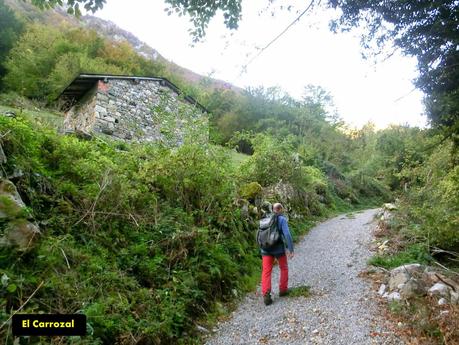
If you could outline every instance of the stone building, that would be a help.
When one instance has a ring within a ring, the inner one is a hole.
[[[64,101],[66,113],[64,124],[64,131],[68,132],[103,133],[122,140],[144,142],[160,142],[173,145],[180,145],[188,138],[195,140],[208,141],[208,119],[206,109],[191,97],[185,96],[176,86],[166,79],[162,78],[106,75],[80,74],[63,92],[60,99]]]

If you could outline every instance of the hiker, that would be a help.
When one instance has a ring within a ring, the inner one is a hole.
[[[273,206],[273,210],[274,214],[277,219],[277,228],[281,235],[277,244],[268,249],[264,248],[260,248],[262,257],[262,292],[265,305],[269,305],[272,304],[271,291],[271,276],[274,259],[278,260],[280,271],[279,294],[280,297],[288,295],[288,267],[287,258],[292,259],[294,255],[293,241],[289,231],[287,219],[282,215],[283,207],[280,203],[275,203]],[[285,245],[287,245],[287,249],[286,251]]]

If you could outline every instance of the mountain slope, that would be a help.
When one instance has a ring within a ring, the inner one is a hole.
[[[112,41],[127,41],[138,54],[146,58],[161,62],[166,66],[167,70],[181,77],[186,81],[193,83],[198,83],[204,79],[209,81],[208,85],[212,89],[231,89],[240,93],[242,89],[224,81],[206,77],[178,65],[162,56],[158,51],[139,39],[133,34],[121,28],[114,23],[97,17],[88,15],[77,18],[67,13],[64,8],[58,7],[48,10],[41,10],[27,2],[19,0],[5,0],[5,3],[9,6],[21,17],[28,22],[39,22],[45,24],[54,26],[63,24],[82,27],[96,31],[100,35]]]
[[[203,79],[208,77],[203,76],[188,69],[180,66],[164,58],[158,51],[139,39],[132,33],[121,28],[114,23],[94,16],[87,15],[82,18],[81,24],[89,29],[93,29],[106,38],[117,41],[128,41],[135,50],[142,56],[149,59],[158,60],[167,66],[168,70],[183,77],[187,81],[193,83],[198,83]],[[232,89],[238,91],[242,91],[242,89],[224,81],[210,78],[210,84],[212,88],[221,88]]]

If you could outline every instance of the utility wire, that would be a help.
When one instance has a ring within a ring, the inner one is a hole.
[[[417,87],[414,87],[413,89],[404,95],[401,96],[394,100],[393,102],[396,103],[413,93],[413,92],[417,90]]]
[[[299,21],[304,14],[306,14],[312,6],[315,0],[311,0],[311,1],[307,8],[291,23],[279,34],[273,39],[264,47],[253,57],[248,61],[248,63],[242,66],[243,70],[241,73],[242,74],[253,61],[257,58],[270,46],[284,34],[295,24]]]

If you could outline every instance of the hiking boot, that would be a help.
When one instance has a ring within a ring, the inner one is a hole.
[[[272,300],[270,292],[266,293],[263,297],[265,306],[266,305],[267,306],[273,303],[273,300]]]
[[[284,290],[286,291],[280,291],[279,293],[279,297],[281,297],[288,296],[289,292],[289,290]]]

